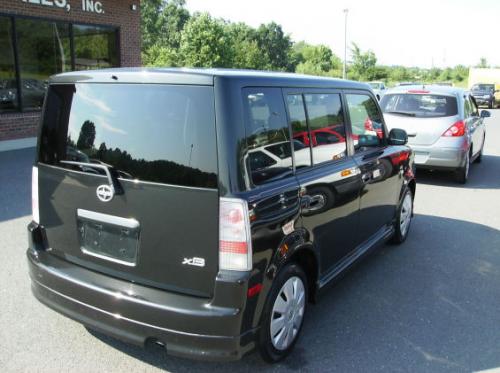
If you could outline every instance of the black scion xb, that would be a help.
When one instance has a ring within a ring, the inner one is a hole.
[[[158,343],[173,355],[212,360],[236,360],[257,347],[266,361],[279,361],[291,351],[300,333],[308,304],[316,299],[322,290],[371,249],[390,239],[399,244],[406,239],[411,222],[415,192],[413,157],[404,130],[387,131],[376,99],[367,85],[349,81],[279,73],[202,69],[113,69],[100,71],[67,73],[51,77],[40,128],[36,161],[33,168],[33,220],[29,225],[28,263],[34,295],[45,305],[95,330],[135,344]]]

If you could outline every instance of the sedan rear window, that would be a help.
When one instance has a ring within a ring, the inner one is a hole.
[[[112,165],[121,178],[186,186],[215,188],[217,184],[217,161],[213,88],[202,86],[177,86],[146,84],[80,84],[53,85],[49,88],[43,122],[40,143],[39,162],[96,174],[104,172],[98,168],[68,165],[60,161],[67,161]]]
[[[455,97],[443,95],[427,94],[415,94],[403,93],[401,94],[385,94],[381,101],[380,105],[384,113],[408,116],[417,117],[441,117],[454,116],[458,114],[457,101]]]

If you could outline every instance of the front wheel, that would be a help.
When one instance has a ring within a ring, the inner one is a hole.
[[[493,109],[494,105],[494,100],[491,100],[488,105],[489,110],[490,109]]]
[[[292,263],[285,266],[278,274],[275,279],[264,308],[259,335],[259,348],[261,356],[265,361],[273,363],[281,360],[287,356],[291,351],[297,340],[301,330],[305,313],[308,296],[308,289],[306,277],[301,267]]]
[[[407,238],[411,222],[413,215],[413,195],[411,189],[408,188],[405,192],[398,209],[398,215],[395,224],[395,232],[391,242],[398,244],[403,243]]]

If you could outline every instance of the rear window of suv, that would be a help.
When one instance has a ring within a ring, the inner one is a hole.
[[[429,94],[415,94],[404,93],[400,94],[388,94],[384,95],[380,103],[380,105],[384,113],[409,116],[424,118],[427,117],[441,117],[454,116],[458,114],[457,99],[452,96]]]
[[[184,86],[141,84],[107,84],[81,83],[77,84],[52,85],[48,93],[42,126],[39,155],[39,162],[63,167],[74,167],[59,162],[65,160],[89,163],[104,163],[114,167],[121,178],[194,187],[216,188],[217,182],[217,161],[213,88],[202,86]],[[98,169],[80,167],[80,171],[98,173]]]

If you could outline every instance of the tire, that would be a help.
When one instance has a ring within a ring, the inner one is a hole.
[[[299,337],[305,315],[308,298],[308,287],[306,275],[300,266],[291,262],[281,269],[275,279],[265,304],[261,320],[261,324],[258,339],[258,346],[261,357],[267,362],[274,363],[284,359],[292,350]],[[290,300],[287,299],[285,292],[289,293]],[[283,318],[283,322],[278,321]]]
[[[493,100],[491,100],[488,105],[489,110],[490,109],[493,109],[494,104]]]
[[[470,164],[470,152],[471,151],[467,152],[466,158],[463,166],[458,169],[455,173],[455,178],[457,182],[461,184],[465,184],[467,182],[469,174]]]
[[[481,163],[482,161],[483,152],[484,148],[485,137],[483,137],[483,140],[480,151],[474,162],[477,163]]]
[[[413,215],[413,194],[410,188],[407,188],[401,201],[397,211],[397,217],[394,228],[395,228],[395,232],[391,240],[391,242],[395,244],[399,244],[403,243],[406,239],[408,235]]]

